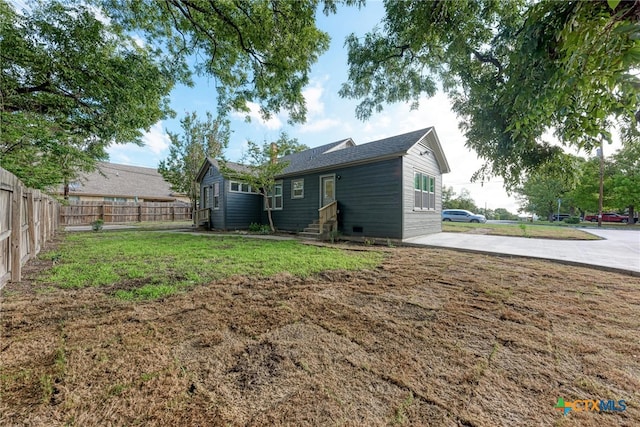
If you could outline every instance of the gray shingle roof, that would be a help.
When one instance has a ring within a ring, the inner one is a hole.
[[[388,158],[403,156],[412,147],[432,132],[435,139],[435,154],[443,173],[449,172],[449,167],[433,127],[426,128],[356,146],[351,137],[282,157],[278,161],[289,162],[287,166],[279,176],[283,177],[312,171],[329,169],[344,165],[358,163],[366,163]],[[219,169],[219,165],[217,159],[207,158],[200,170],[196,181],[201,182],[208,165],[211,165]],[[227,166],[234,170],[246,172],[251,170],[248,166],[233,162],[227,162]]]
[[[205,173],[208,169],[209,166],[212,166],[219,170],[220,170],[220,162],[216,159],[209,157],[207,157],[203,164],[200,168],[198,173],[196,176],[196,182],[201,182],[203,178]],[[250,172],[251,170],[248,166],[236,162],[226,161],[226,166],[230,169],[237,172]]]
[[[400,156],[404,154],[434,128],[430,127],[423,129],[359,145],[348,147],[327,153],[326,151],[348,140],[342,140],[284,157],[280,160],[290,162],[281,175],[285,176],[308,171],[325,169],[346,164],[371,161],[387,157]]]
[[[92,195],[112,197],[128,197],[153,198],[171,200],[175,199],[176,194],[172,191],[169,183],[165,181],[156,169],[103,162],[98,162],[98,170],[81,176],[78,183],[70,184],[70,195]]]

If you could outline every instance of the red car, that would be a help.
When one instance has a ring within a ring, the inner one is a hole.
[[[602,222],[609,222],[628,223],[628,216],[622,215],[615,213],[602,213]],[[584,217],[584,221],[597,222],[598,220],[598,215],[588,215]]]

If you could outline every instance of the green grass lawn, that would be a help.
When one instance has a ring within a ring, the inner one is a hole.
[[[522,237],[555,239],[578,240],[598,240],[599,237],[575,228],[554,226],[550,225],[540,225],[527,223],[511,224],[489,224],[442,222],[442,232],[455,232],[492,235]]]
[[[302,244],[297,241],[277,241],[225,236],[202,236],[180,233],[138,231],[122,232],[75,233],[66,235],[58,251],[46,253],[41,256],[53,260],[57,264],[38,279],[45,285],[66,288],[79,288],[93,286],[111,287],[116,297],[123,299],[152,299],[166,296],[185,288],[234,275],[266,277],[285,272],[302,278],[326,270],[352,270],[373,268],[381,262],[382,254],[375,252],[355,252]]]

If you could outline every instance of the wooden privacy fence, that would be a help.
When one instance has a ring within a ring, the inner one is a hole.
[[[62,225],[87,225],[100,219],[107,223],[118,223],[152,221],[180,221],[191,220],[191,206],[184,203],[174,202],[144,202],[140,203],[128,202],[88,201],[70,201],[68,205],[61,207],[60,221]]]
[[[35,257],[47,241],[53,237],[59,225],[59,219],[60,205],[55,199],[36,190],[27,188],[12,174],[0,167],[0,289],[8,281],[21,281],[22,266],[30,259]]]

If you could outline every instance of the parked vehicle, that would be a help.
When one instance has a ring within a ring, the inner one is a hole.
[[[572,215],[568,214],[564,214],[560,213],[562,214],[553,214],[552,219],[552,221],[558,221],[558,220],[562,221],[568,218]]]
[[[602,213],[602,222],[608,222],[627,223],[629,220],[628,216],[615,213]],[[584,217],[584,221],[591,222],[598,222],[598,215],[587,215]]]
[[[477,223],[485,223],[486,221],[485,216],[479,214],[475,214],[467,210],[455,209],[448,209],[442,211],[442,221],[464,222]]]

